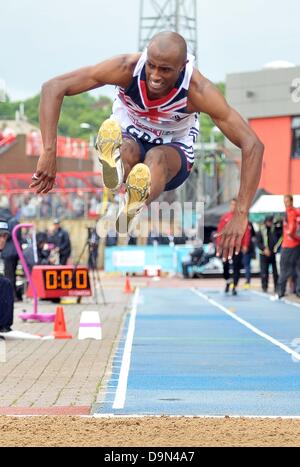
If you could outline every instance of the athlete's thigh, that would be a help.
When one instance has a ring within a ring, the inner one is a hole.
[[[166,144],[167,145],[161,145],[154,147],[147,151],[145,158],[145,163],[148,164],[150,163],[164,165],[164,169],[167,174],[167,183],[178,174],[177,173],[181,170],[182,162],[180,155],[177,149],[171,146]]]

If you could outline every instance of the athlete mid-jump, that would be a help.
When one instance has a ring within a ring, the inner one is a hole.
[[[194,67],[194,57],[188,54],[186,43],[183,37],[173,32],[163,32],[154,36],[143,53],[124,55],[56,77],[45,83],[42,88],[40,107],[40,123],[44,150],[40,156],[31,186],[38,193],[47,193],[53,188],[56,174],[56,159],[57,125],[64,96],[76,95],[108,84],[118,86],[118,94],[113,105],[112,118],[103,123],[98,133],[97,146],[103,170],[103,183],[109,190],[116,190],[126,180],[126,192],[124,204],[119,214],[118,223],[125,218],[129,225],[141,207],[152,202],[164,191],[178,188],[189,176],[194,160],[193,146],[198,134],[198,113],[203,112],[209,115],[227,138],[242,150],[241,182],[237,202],[237,208],[232,219],[222,231],[218,253],[227,259],[240,250],[241,241],[248,222],[248,211],[259,182],[263,152],[263,145],[250,127],[234,109],[230,107],[218,89]]]

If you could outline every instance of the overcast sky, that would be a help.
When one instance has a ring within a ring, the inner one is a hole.
[[[38,93],[43,82],[56,75],[87,65],[99,62],[108,57],[122,53],[135,52],[138,46],[139,0],[0,0],[0,42],[1,46],[0,63],[0,79],[5,80],[9,97],[14,100],[30,97]],[[299,28],[300,8],[300,0],[197,0],[198,10],[198,68],[209,78],[214,81],[225,80],[226,73],[261,69],[265,63],[275,60],[288,60],[300,66]],[[112,96],[112,89],[107,87],[100,91],[104,94]]]

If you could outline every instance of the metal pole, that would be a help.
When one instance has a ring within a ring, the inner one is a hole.
[[[140,0],[139,18],[139,22],[140,26],[139,28],[138,45],[138,49],[140,52],[144,48],[142,42],[142,37],[143,17],[144,5],[144,1],[142,0]]]

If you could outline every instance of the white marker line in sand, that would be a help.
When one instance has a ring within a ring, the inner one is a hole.
[[[137,306],[139,295],[139,288],[137,288],[134,296],[132,306],[130,318],[128,328],[126,340],[123,354],[122,363],[120,372],[119,379],[114,402],[112,408],[115,409],[121,409],[124,407],[126,396],[128,376],[130,366],[132,347],[133,340],[135,329],[136,316],[137,310]]]
[[[218,308],[224,312],[229,316],[243,325],[249,329],[256,334],[270,342],[292,356],[296,359],[300,361],[300,354],[296,352],[276,339],[265,333],[249,323],[241,318],[232,313],[231,311],[211,298],[195,289],[191,288],[190,290],[197,295],[212,305]]]

